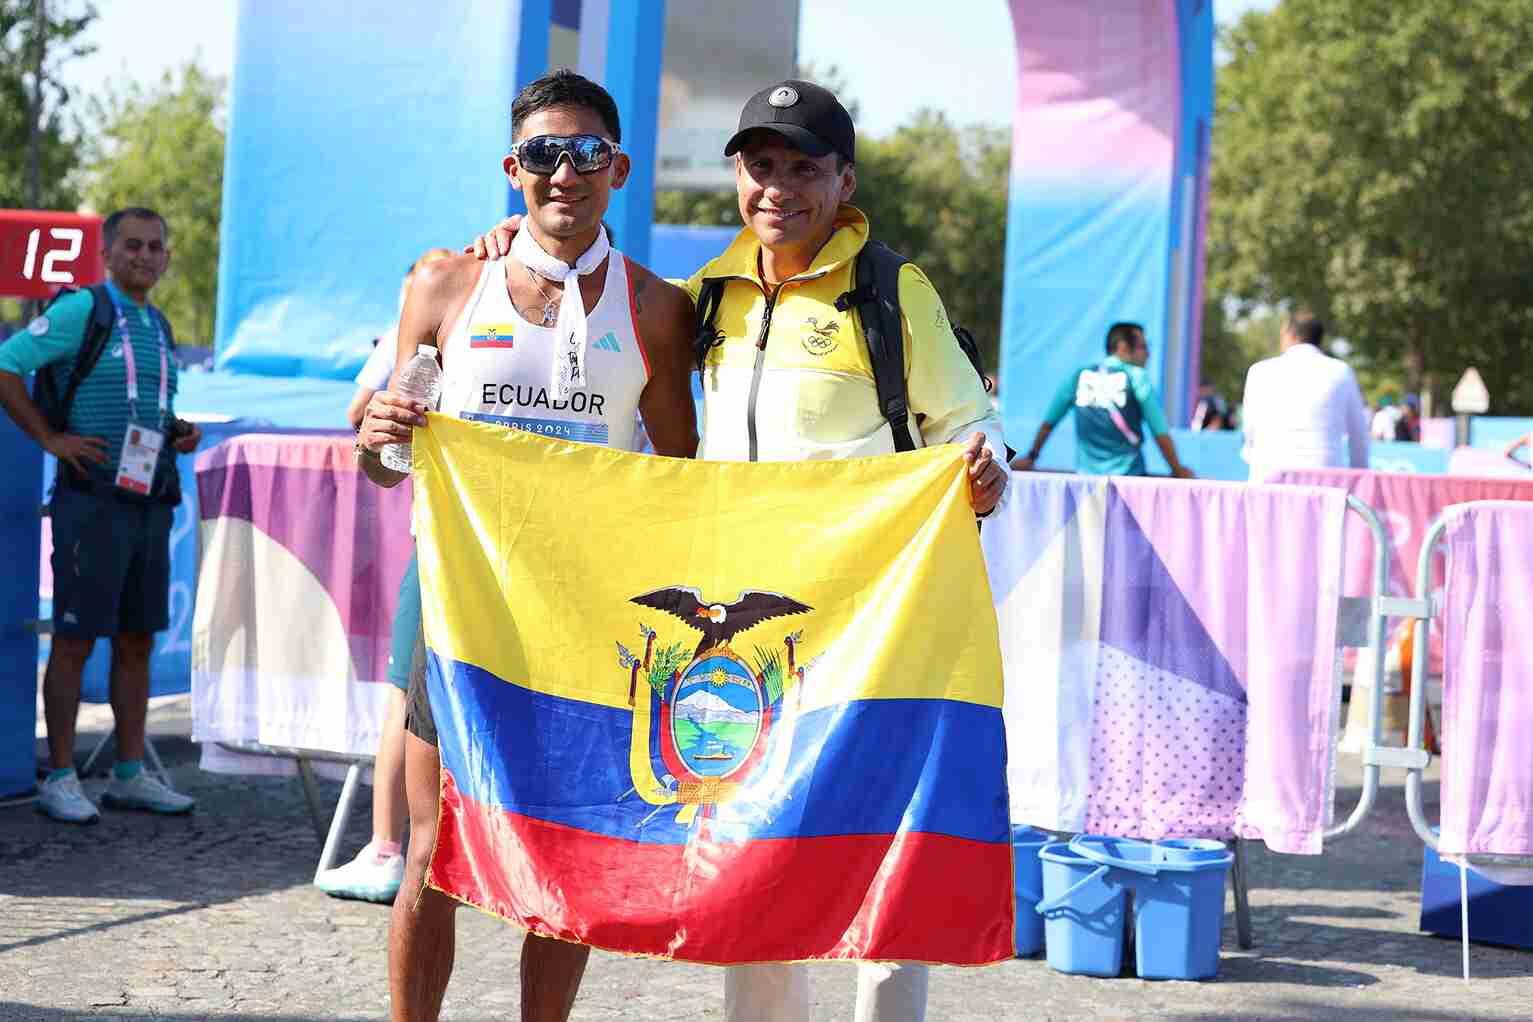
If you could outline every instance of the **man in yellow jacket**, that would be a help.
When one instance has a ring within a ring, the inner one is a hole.
[[[871,235],[867,217],[848,203],[855,189],[854,132],[850,116],[829,91],[807,82],[789,80],[762,91],[747,104],[725,154],[736,158],[737,192],[745,228],[721,256],[709,262],[685,285],[696,301],[706,278],[724,281],[714,324],[716,335],[701,357],[706,423],[700,458],[773,461],[836,458],[887,453],[896,447],[880,407],[857,308],[837,299],[853,289],[853,263]],[[906,385],[916,446],[981,437],[973,451],[1004,452],[1000,428],[978,374],[956,343],[942,303],[924,272],[907,262],[899,273],[899,302],[903,318]],[[1006,477],[998,466],[976,493],[976,509],[987,513],[1001,494]]]
[[[723,254],[703,267],[684,286],[696,303],[707,279],[723,282],[711,335],[697,340],[704,398],[704,429],[698,457],[712,460],[788,461],[888,454],[898,449],[880,405],[871,360],[855,304],[837,299],[854,290],[853,263],[871,235],[868,219],[849,203],[855,190],[855,133],[851,117],[831,92],[811,83],[791,79],[764,89],[747,103],[724,155],[735,157],[739,208],[745,227]],[[908,263],[900,268],[898,283],[911,440],[917,446],[963,441],[969,468],[972,508],[986,515],[1000,502],[1008,482],[1000,424],[977,372],[957,343],[941,300],[921,269]],[[732,966],[726,970],[726,1018],[733,1022],[803,1022],[809,1018],[808,976],[802,964]],[[918,1022],[925,1017],[928,969],[920,963],[863,963],[860,967],[856,1022]],[[480,256],[505,253],[519,221],[513,217],[475,243]]]
[[[762,90],[747,103],[724,155],[735,157],[738,201],[745,228],[720,257],[711,261],[686,283],[695,302],[707,278],[725,278],[711,338],[699,339],[705,421],[699,458],[774,461],[843,458],[895,451],[894,437],[879,405],[870,357],[855,307],[837,299],[854,289],[853,264],[870,235],[869,221],[850,201],[855,190],[855,133],[851,117],[832,93],[812,83],[792,79]],[[912,441],[916,446],[965,440],[971,464],[971,500],[977,513],[986,514],[998,504],[1007,482],[1002,434],[982,382],[955,339],[943,305],[924,272],[907,262],[898,275]],[[733,966],[726,973],[727,1018],[795,1022],[809,1018],[807,973],[802,965]],[[921,1020],[927,1000],[927,967],[917,963],[865,963],[859,967],[857,1022]]]

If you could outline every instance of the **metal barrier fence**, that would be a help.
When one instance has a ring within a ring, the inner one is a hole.
[[[1389,617],[1416,618],[1416,649],[1426,649],[1429,600],[1393,597],[1388,594],[1389,569],[1393,548],[1388,531],[1377,512],[1361,500],[1348,494],[1347,510],[1363,519],[1374,544],[1374,569],[1371,595],[1364,597],[1341,597],[1338,612],[1332,732],[1339,738],[1344,654],[1347,649],[1371,649],[1373,678],[1367,711],[1368,743],[1362,754],[1364,773],[1359,801],[1345,821],[1324,831],[1325,840],[1342,837],[1356,830],[1376,806],[1382,768],[1407,769],[1407,807],[1417,833],[1433,848],[1436,844],[1420,805],[1421,772],[1430,762],[1430,754],[1420,747],[1425,698],[1426,656],[1414,657],[1409,740],[1404,748],[1382,745],[1385,659],[1384,650]],[[294,759],[322,850],[316,874],[332,867],[354,804],[363,768],[371,765],[373,757],[248,742],[219,742],[233,752]],[[1237,932],[1241,948],[1252,946],[1244,839],[1234,841],[1236,856],[1232,877],[1236,906]],[[348,767],[340,797],[328,823],[312,765],[319,762],[344,764]],[[1418,574],[1421,589],[1430,585],[1430,557],[1443,528],[1440,520],[1423,544]],[[86,764],[95,759],[106,740],[102,740]],[[1337,754],[1333,744],[1331,770]],[[155,770],[164,772],[156,757]]]

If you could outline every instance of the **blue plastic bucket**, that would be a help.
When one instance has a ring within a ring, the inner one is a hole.
[[[1234,857],[1222,842],[1196,839],[1162,841],[1155,845],[1153,853],[1160,870],[1153,883],[1135,885],[1135,909],[1137,973],[1143,979],[1209,979],[1217,974],[1224,905],[1224,882]]]
[[[1155,842],[1152,846],[1152,862],[1207,862],[1224,861],[1231,858],[1231,852],[1224,842],[1210,839],[1168,839]]]
[[[1122,966],[1126,903],[1125,887],[1114,879],[1112,866],[1097,862],[1067,843],[1049,843],[1040,850],[1043,898],[1034,909],[1045,920],[1046,960],[1052,969],[1065,973],[1098,976],[1118,976]]]
[[[1151,842],[1137,839],[1083,834],[1077,836],[1070,842],[1071,846],[1088,858],[1108,864],[1125,873],[1152,877],[1157,871],[1152,867],[1156,857],[1154,847]],[[1131,879],[1125,875],[1124,880]]]
[[[1224,879],[1234,857],[1221,842],[1197,839],[1174,839],[1153,844],[1139,840],[1082,835],[1070,842],[1067,849],[1076,856],[1079,874],[1117,891],[1120,898],[1133,893],[1137,974],[1144,979],[1206,979],[1217,974],[1224,896]],[[1113,976],[1117,971],[1092,971],[1054,966],[1064,971]],[[1049,929],[1050,965],[1054,965],[1053,947],[1054,931]],[[1090,882],[1081,882],[1076,895],[1091,890]],[[1038,910],[1045,911],[1055,905],[1046,898]],[[1101,969],[1111,964],[1105,957],[1093,965]],[[1051,845],[1042,853],[1046,864],[1050,861]],[[1051,894],[1045,865],[1045,895]],[[1093,863],[1100,872],[1088,872]]]
[[[1042,865],[1039,855],[1040,850],[1053,840],[1050,835],[1027,826],[1013,825],[1011,831],[1014,867],[1015,915],[1015,953],[1018,958],[1036,955],[1044,949],[1044,922],[1036,910],[1037,903],[1042,900]]]

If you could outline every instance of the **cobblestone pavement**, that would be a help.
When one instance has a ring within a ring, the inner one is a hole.
[[[26,806],[0,809],[0,1020],[153,1019],[386,1019],[386,908],[329,899],[309,885],[319,848],[296,781],[215,776],[198,770],[182,702],[152,713],[153,729],[178,785],[201,800],[190,818],[170,819],[108,811],[96,827],[54,825]],[[934,1020],[1121,1018],[1207,1019],[1525,1019],[1533,1017],[1533,953],[1473,946],[1471,984],[1459,979],[1459,944],[1417,932],[1421,847],[1408,826],[1397,772],[1362,833],[1333,843],[1322,857],[1277,856],[1255,847],[1251,867],[1256,948],[1235,951],[1232,915],[1225,915],[1225,951],[1218,980],[1202,984],[1090,979],[1055,974],[1041,961],[1015,961],[987,969],[934,969],[928,1017]],[[574,1016],[580,1020],[721,1019],[722,980],[717,970],[595,953]],[[459,954],[443,1017],[460,1020],[516,1018],[519,933],[507,925],[465,910],[459,914]],[[816,1020],[850,1019],[854,983],[852,967],[827,964],[811,969]],[[360,811],[348,837],[347,854],[366,841],[366,811]],[[1348,810],[1358,794],[1355,764],[1338,801]],[[87,780],[86,789],[99,795],[105,776]],[[1436,780],[1427,787],[1435,817]],[[325,783],[326,796],[335,799],[339,785]]]

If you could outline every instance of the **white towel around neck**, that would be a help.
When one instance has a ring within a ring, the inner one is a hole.
[[[590,274],[606,259],[611,250],[605,227],[599,227],[596,240],[577,260],[573,267],[543,250],[528,229],[517,231],[512,244],[512,254],[528,269],[546,279],[565,284],[554,329],[558,347],[554,358],[551,384],[558,400],[566,399],[577,388],[586,384],[587,317],[578,280],[566,280],[573,274],[578,277]]]

